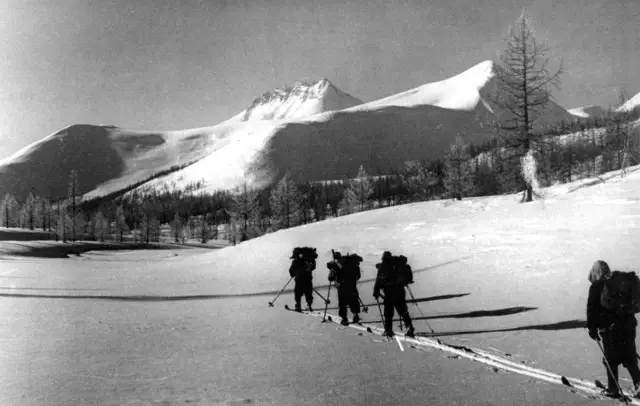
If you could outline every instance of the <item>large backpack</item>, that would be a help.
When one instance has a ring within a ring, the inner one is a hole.
[[[354,253],[355,254],[349,254],[346,256],[342,257],[343,261],[342,263],[344,271],[348,272],[350,278],[353,282],[357,282],[361,277],[360,263],[364,259],[358,255]]]
[[[310,272],[316,269],[316,259],[318,256],[315,248],[309,247],[295,247],[293,251],[292,255],[290,259],[301,259],[306,262],[308,266],[307,270]],[[299,256],[302,255],[302,258]]]
[[[413,275],[412,270],[410,266],[406,257],[402,255],[393,258],[394,266],[397,278],[398,278],[398,283],[403,286],[406,286],[413,283]]]
[[[360,262],[362,262],[363,258],[356,254],[339,255],[336,257],[334,252],[334,260],[340,263],[340,267],[333,266],[333,262],[328,263],[327,265],[330,271],[329,276],[329,281],[336,281],[340,283],[349,282],[356,283],[361,277]]]
[[[613,271],[605,281],[600,300],[602,306],[617,313],[635,314],[640,312],[640,280],[635,272],[629,272]]]

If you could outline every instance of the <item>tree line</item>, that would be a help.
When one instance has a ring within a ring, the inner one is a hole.
[[[506,112],[500,120],[493,123],[494,137],[484,143],[470,144],[458,136],[443,157],[433,160],[409,161],[392,173],[371,177],[362,165],[353,178],[318,182],[298,182],[288,173],[267,187],[257,190],[246,180],[233,191],[203,192],[204,182],[195,182],[183,187],[167,184],[157,187],[138,185],[122,193],[85,200],[78,196],[78,172],[71,172],[68,198],[54,201],[30,194],[24,202],[19,202],[10,194],[6,194],[0,204],[0,222],[3,226],[50,230],[55,238],[63,241],[80,239],[124,241],[128,239],[150,243],[168,239],[183,243],[194,240],[204,243],[213,239],[224,239],[234,244],[278,230],[358,212],[412,202],[450,198],[460,200],[466,197],[523,192],[523,202],[532,201],[539,188],[559,182],[570,182],[581,177],[622,169],[639,162],[640,140],[632,125],[640,116],[640,111],[609,111],[599,117],[543,126],[538,123],[547,113],[551,99],[549,87],[559,85],[562,66],[552,72],[548,67],[547,50],[536,38],[525,13],[509,31],[504,52],[500,55],[501,67],[496,70],[497,91],[489,97],[494,105],[503,107]]]

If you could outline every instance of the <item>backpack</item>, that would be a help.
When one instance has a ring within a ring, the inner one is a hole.
[[[410,266],[407,261],[406,257],[402,255],[393,257],[393,259],[396,276],[398,279],[398,283],[403,286],[406,286],[413,283],[413,275],[412,270]]]
[[[307,268],[306,270],[310,272],[316,269],[316,259],[318,255],[315,248],[309,247],[295,247],[293,251],[292,255],[290,259],[300,259],[304,260],[307,264]],[[302,258],[299,256],[302,255]]]
[[[617,313],[635,314],[640,312],[640,280],[635,272],[629,272],[613,271],[608,279],[605,280],[604,287],[601,294],[600,301],[601,305],[606,309],[613,310]]]
[[[360,263],[364,259],[358,255],[354,253],[355,254],[349,254],[343,258],[343,262],[342,263],[344,271],[346,271],[354,282],[358,281],[361,277]]]
[[[333,262],[329,262],[326,266],[330,269],[329,276],[329,281],[336,281],[343,284],[346,280],[354,283],[358,281],[361,277],[360,263],[364,259],[356,254],[348,254],[345,256],[339,255],[336,257],[334,252],[334,261],[340,262],[338,268]]]

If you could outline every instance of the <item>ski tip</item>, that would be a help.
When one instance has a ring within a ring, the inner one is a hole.
[[[367,327],[366,330],[367,332],[372,333],[372,329],[369,327]]]
[[[290,310],[289,306],[285,304],[285,306],[284,304],[285,309]]]
[[[569,386],[573,386],[568,380],[565,376],[561,376],[561,381],[564,385]]]

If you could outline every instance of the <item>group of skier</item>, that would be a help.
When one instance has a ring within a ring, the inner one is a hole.
[[[635,314],[640,312],[640,280],[634,272],[611,271],[607,263],[600,260],[595,262],[590,270],[588,279],[591,284],[589,291],[587,307],[587,326],[590,337],[597,341],[602,353],[608,379],[608,386],[602,391],[605,395],[626,400],[618,382],[618,371],[620,364],[628,370],[634,383],[634,398],[640,398],[640,370],[635,342],[637,323]],[[373,296],[380,307],[379,299],[383,298],[384,310],[381,314],[384,325],[384,334],[389,337],[394,336],[392,323],[396,309],[406,326],[406,335],[413,338],[415,331],[407,306],[405,288],[414,282],[412,270],[405,256],[394,256],[388,251],[383,252],[380,263],[376,264],[377,273],[373,289]],[[364,260],[357,254],[343,255],[332,250],[333,259],[325,265],[328,267],[329,295],[332,284],[337,288],[339,316],[343,325],[348,325],[347,310],[351,310],[353,316],[352,323],[360,323],[361,301],[357,285],[362,275],[359,264]],[[314,288],[312,274],[316,267],[317,252],[315,248],[307,247],[298,247],[293,250],[292,262],[289,272],[291,279],[295,279],[294,299],[296,311],[302,312],[301,301],[305,296],[308,309],[312,310],[314,292],[322,297]],[[324,298],[326,305],[330,301]]]
[[[405,256],[394,256],[388,251],[384,251],[380,263],[376,264],[377,274],[373,290],[373,296],[378,304],[382,296],[384,306],[383,319],[385,335],[391,338],[394,334],[392,325],[395,309],[403,320],[407,329],[405,335],[413,337],[415,332],[412,321],[407,308],[405,287],[413,283],[413,272]],[[347,310],[351,310],[353,316],[352,323],[360,323],[361,301],[357,285],[362,275],[359,264],[364,260],[358,254],[351,254],[343,255],[339,252],[333,252],[333,259],[326,264],[329,271],[328,281],[337,288],[338,304],[338,313],[341,318],[341,324],[348,325]],[[296,311],[302,311],[301,300],[304,295],[309,310],[313,310],[313,295],[314,291],[319,295],[313,286],[312,272],[316,269],[316,263],[317,253],[315,248],[307,247],[296,247],[291,257],[292,261],[289,271],[291,278],[295,280],[294,297]]]

